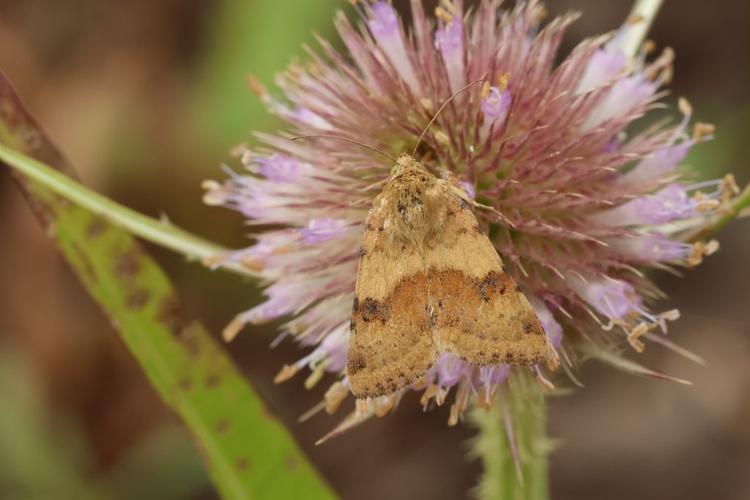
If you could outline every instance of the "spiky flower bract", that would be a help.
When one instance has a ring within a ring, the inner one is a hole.
[[[357,28],[341,13],[335,22],[347,53],[341,53],[323,39],[304,65],[293,65],[276,81],[284,97],[276,97],[255,83],[254,88],[271,111],[288,123],[284,133],[256,135],[260,144],[241,155],[247,172],[233,175],[224,183],[208,182],[207,202],[233,208],[264,229],[254,234],[255,244],[226,258],[256,271],[268,283],[265,302],[238,316],[224,334],[232,338],[242,326],[289,316],[282,332],[309,348],[305,356],[282,370],[277,379],[283,381],[307,366],[313,371],[305,385],[312,386],[327,372],[338,378],[326,394],[326,409],[332,413],[348,393],[345,372],[350,316],[363,223],[372,202],[388,178],[392,165],[386,158],[342,138],[367,144],[394,157],[409,151],[442,104],[453,98],[436,118],[416,152],[416,158],[437,175],[452,175],[476,201],[489,207],[476,213],[511,273],[532,302],[564,364],[571,364],[580,345],[611,350],[618,335],[642,351],[644,336],[660,336],[677,312],[654,313],[648,304],[661,294],[643,270],[696,264],[717,245],[683,241],[684,228],[702,225],[735,189],[731,179],[694,184],[679,165],[692,146],[711,137],[712,127],[698,123],[688,130],[691,110],[686,100],[679,103],[683,118],[677,123],[631,124],[656,106],[672,73],[672,51],[651,58],[645,48],[635,59],[624,53],[620,43],[630,24],[612,34],[584,41],[562,60],[557,50],[573,14],[542,24],[544,9],[534,0],[503,11],[496,1],[486,0],[469,12],[458,2],[442,2],[434,19],[425,14],[420,0],[411,1],[412,25],[407,26],[387,1],[359,4],[362,23]],[[422,404],[442,404],[455,388],[449,422],[456,423],[471,400],[486,404],[509,373],[509,366],[474,367],[446,353],[414,389],[423,390]],[[375,414],[386,414],[403,396],[399,394],[357,402],[357,408],[342,428]],[[292,142],[292,136],[333,136]],[[484,83],[457,93],[476,80]],[[544,382],[543,367],[534,368]]]

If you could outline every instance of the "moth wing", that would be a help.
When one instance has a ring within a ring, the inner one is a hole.
[[[555,357],[554,353],[535,311],[512,277],[504,270],[502,260],[488,238],[482,231],[470,207],[458,196],[446,192],[448,210],[442,235],[434,241],[433,246],[425,249],[425,264],[429,272],[430,304],[435,320],[433,338],[438,351],[451,353],[478,366],[502,364],[532,365]]]
[[[382,211],[376,206],[370,211],[366,223],[359,263],[352,315],[347,365],[347,374],[351,391],[358,398],[375,397],[392,393],[418,381],[435,362],[437,355],[431,334],[431,324],[428,312],[428,285],[422,257],[412,245],[401,245],[397,249],[389,239],[387,229],[388,221],[384,219]]]

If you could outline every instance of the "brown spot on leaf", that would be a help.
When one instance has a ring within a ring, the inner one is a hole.
[[[244,457],[238,457],[235,461],[235,465],[239,471],[245,471],[249,469],[250,467],[250,462],[248,458]]]
[[[188,378],[186,377],[182,377],[178,382],[178,386],[181,390],[186,391],[188,391],[192,389],[193,385],[192,381]]]
[[[217,421],[215,426],[216,430],[219,434],[226,434],[229,430],[231,426],[229,420],[224,418]]]
[[[115,273],[122,278],[132,278],[141,270],[141,257],[140,252],[134,245],[131,249],[124,253],[119,254],[116,258],[115,263]]]
[[[173,335],[178,336],[183,327],[183,322],[180,316],[179,303],[175,295],[170,294],[162,298],[159,304],[158,310],[156,318],[158,322],[164,325]]]
[[[297,457],[290,455],[286,455],[283,462],[286,469],[291,472],[295,472],[299,467],[299,461]]]
[[[148,290],[143,289],[139,289],[129,294],[126,300],[126,307],[131,310],[135,311],[140,310],[147,304],[150,298],[150,294]]]
[[[205,381],[206,387],[210,389],[214,389],[214,388],[218,387],[221,381],[221,376],[217,373],[211,373],[206,377]]]
[[[182,343],[185,347],[190,355],[196,357],[200,354],[201,350],[201,345],[200,340],[196,334],[194,329],[188,328],[184,328],[178,338]]]
[[[99,236],[105,231],[107,227],[107,223],[103,219],[99,217],[94,217],[89,223],[86,228],[86,234],[87,238],[91,239],[95,239]]]

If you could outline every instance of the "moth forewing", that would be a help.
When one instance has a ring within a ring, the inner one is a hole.
[[[427,312],[429,295],[422,259],[416,246],[406,242],[396,245],[384,205],[378,204],[370,211],[365,226],[353,305],[347,365],[347,374],[350,388],[357,398],[374,397],[394,392],[415,382],[431,367],[437,357],[431,332],[430,318]],[[389,196],[387,189],[381,196]]]
[[[392,175],[370,212],[366,221],[356,285],[347,368],[349,384],[354,395],[359,398],[386,395],[406,387],[423,377],[432,366],[441,352],[451,353],[477,366],[501,364],[530,365],[554,359],[554,353],[534,310],[513,279],[504,271],[500,257],[487,236],[482,232],[469,204],[448,180],[438,179],[408,155],[402,155],[393,170]]]

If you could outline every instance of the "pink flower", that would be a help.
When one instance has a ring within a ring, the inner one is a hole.
[[[303,66],[294,66],[280,78],[283,97],[262,96],[269,109],[288,123],[285,134],[258,136],[260,145],[242,157],[248,172],[230,177],[224,184],[208,183],[207,201],[235,209],[262,226],[274,226],[255,235],[256,244],[228,258],[247,263],[268,282],[265,302],[238,316],[228,332],[234,334],[245,323],[291,317],[282,334],[296,338],[309,351],[278,374],[281,381],[309,366],[311,386],[327,371],[336,380],[326,395],[326,408],[333,412],[347,393],[344,373],[351,309],[363,221],[393,167],[386,158],[335,137],[291,142],[289,135],[333,135],[371,145],[395,157],[411,148],[438,108],[467,83],[485,79],[485,86],[469,88],[450,102],[428,131],[416,156],[436,175],[448,169],[477,201],[493,209],[476,211],[511,274],[528,294],[554,346],[577,348],[565,333],[580,331],[587,337],[625,333],[637,349],[642,334],[677,317],[676,313],[650,313],[653,285],[640,271],[652,266],[694,264],[715,248],[715,243],[698,248],[681,240],[681,232],[670,225],[690,219],[692,227],[702,224],[726,196],[726,184],[716,181],[691,186],[681,181],[676,168],[691,146],[705,138],[705,132],[688,137],[689,106],[681,105],[685,117],[680,123],[629,134],[629,125],[650,110],[671,70],[670,51],[648,64],[643,56],[631,62],[614,41],[586,40],[563,58],[557,52],[571,15],[540,26],[540,5],[532,0],[507,13],[488,0],[467,14],[459,3],[442,2],[437,23],[426,16],[420,0],[411,0],[413,23],[407,28],[391,4],[383,1],[362,5],[363,27],[357,30],[343,14],[335,22],[348,54],[341,54],[327,44]],[[457,422],[471,398],[489,398],[508,375],[507,365],[476,368],[446,353],[414,389],[425,391],[421,401],[442,403],[454,391],[450,422]],[[361,403],[344,426],[393,408],[401,393]]]

